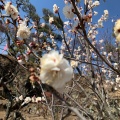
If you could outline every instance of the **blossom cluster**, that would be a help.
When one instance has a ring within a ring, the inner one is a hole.
[[[17,33],[17,37],[19,37],[23,39],[25,39],[29,38],[30,34],[31,33],[30,28],[28,28],[25,21],[22,21],[19,25],[19,27]]]
[[[108,14],[109,16],[108,10],[104,10],[104,15],[102,15],[102,16],[98,21],[98,27],[101,27],[99,28],[103,27],[103,21],[104,21],[108,19]]]
[[[75,70],[77,66],[78,67],[81,69],[82,69],[82,74],[86,76],[86,75],[91,74],[91,69],[89,65],[87,64],[82,64],[82,62],[85,63],[83,62],[89,63],[90,62],[89,57],[90,57],[93,63],[97,65],[99,63],[100,67],[101,66],[100,70],[103,76],[111,82],[116,80],[116,75],[110,69],[106,69],[108,68],[105,64],[101,62],[96,62],[99,61],[99,57],[96,53],[93,48],[90,47],[89,50],[86,48],[86,42],[83,31],[81,27],[81,22],[76,14],[76,12],[73,7],[72,2],[69,2],[66,0],[65,3],[66,4],[64,8],[63,9],[63,13],[65,17],[66,18],[71,20],[69,20],[64,22],[65,36],[67,44],[68,45],[71,52],[71,54],[73,50],[73,56],[75,60],[71,60],[71,65]],[[114,69],[119,70],[119,63],[117,55],[119,50],[117,45],[116,51],[115,49],[114,53],[113,51],[106,51],[104,43],[104,38],[97,40],[97,35],[99,35],[99,28],[103,28],[104,27],[103,22],[108,20],[109,16],[109,14],[108,10],[105,10],[103,11],[104,13],[96,23],[95,24],[92,20],[94,14],[95,17],[98,13],[96,10],[95,12],[93,8],[99,6],[100,4],[100,2],[99,1],[95,1],[89,0],[90,1],[84,0],[86,6],[87,4],[88,9],[87,14],[84,14],[85,12],[83,8],[78,6],[77,7],[77,3],[76,3],[76,7],[82,20],[83,20],[83,22],[84,26],[85,24],[87,37],[93,46],[98,49],[99,52],[103,58],[107,60],[107,61]],[[120,40],[119,38],[120,20],[117,20],[115,24],[114,31],[115,36],[117,40],[118,43]],[[65,41],[63,39],[61,47],[61,53],[65,54],[66,56],[66,51],[68,54],[68,52]],[[98,73],[97,72],[97,68],[95,67],[94,66],[95,74],[100,74]],[[73,46],[76,41],[77,43],[78,45]],[[112,43],[116,46],[116,42]],[[76,38],[73,37],[76,36]],[[79,42],[77,42],[78,39]],[[89,52],[89,56],[88,54]]]
[[[31,102],[32,103],[44,102],[45,100],[45,98],[43,97],[34,97],[36,96],[30,97],[26,97],[24,100],[22,94],[21,96],[15,98],[15,99],[18,103],[18,101],[23,101],[21,105],[22,106]]]
[[[4,7],[7,14],[11,16],[13,20],[17,19],[19,13],[16,7],[12,5],[12,3],[11,2],[7,2]]]

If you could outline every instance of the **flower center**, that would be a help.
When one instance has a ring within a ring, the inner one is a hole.
[[[56,59],[54,57],[53,61],[56,62]]]
[[[118,33],[120,33],[120,29],[118,29]]]

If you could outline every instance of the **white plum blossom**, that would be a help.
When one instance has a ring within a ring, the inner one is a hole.
[[[55,3],[53,6],[53,11],[54,13],[58,13],[59,9],[59,8]]]
[[[50,38],[53,39],[54,39],[54,37],[51,33],[50,35]]]
[[[21,59],[19,61],[18,59],[18,63],[22,65],[26,63]]]
[[[95,11],[94,10],[94,15],[97,15],[99,13]]]
[[[15,97],[15,100],[18,101],[22,101],[23,99],[23,95],[22,95],[18,97]]]
[[[31,102],[33,100],[29,97],[27,97],[23,100],[25,101],[20,105],[22,106]]]
[[[48,46],[47,49],[49,51],[51,51],[52,50],[50,46]]]
[[[101,44],[105,41],[102,39],[100,40],[99,41],[100,45]]]
[[[19,99],[18,96],[17,98],[16,96],[15,99],[18,103]]]
[[[108,19],[109,14],[108,10],[104,10],[104,12],[103,19],[106,20]]]
[[[112,81],[111,80],[110,84],[113,85],[116,83]]]
[[[112,56],[112,52],[109,52],[108,55],[109,57]]]
[[[17,59],[18,63],[22,65],[26,63],[25,62],[22,57],[17,57]]]
[[[104,10],[104,13],[98,21],[98,28],[102,28],[103,26],[103,21],[106,21],[108,18],[108,14],[109,16],[108,10]]]
[[[45,27],[45,23],[41,23],[40,26],[40,27],[44,28]]]
[[[41,97],[37,97],[36,99],[36,103],[43,101],[42,100],[42,98]]]
[[[21,95],[20,97],[19,95],[19,100],[21,100],[22,102],[23,98],[23,95]]]
[[[11,16],[14,20],[17,19],[19,13],[16,7],[12,5],[12,3],[11,2],[7,2],[4,7],[7,14]]]
[[[109,14],[108,10],[104,10],[104,14],[107,15]]]
[[[92,45],[95,46],[96,45],[96,41],[92,41]]]
[[[64,3],[67,4],[69,2],[66,0],[64,0]]]
[[[66,5],[63,9],[63,14],[64,14],[66,18],[71,19],[75,16],[74,15],[73,11],[74,9],[72,5],[70,4],[71,5]]]
[[[77,19],[76,18],[72,27],[72,32],[77,32],[77,31],[79,28],[79,20]]]
[[[32,103],[36,102],[36,97],[34,95],[31,99],[31,102],[34,102]]]
[[[88,1],[89,6],[90,5],[91,7],[92,3],[92,0],[88,0],[90,1],[87,0],[83,0],[85,1],[85,6]]]
[[[27,27],[25,22],[24,21],[20,24],[19,25],[17,33],[17,37],[19,37],[23,39],[26,39],[30,36],[31,32],[29,28]]]
[[[70,63],[73,68],[77,67],[78,65],[78,61],[75,61],[73,59]]]
[[[39,36],[41,39],[44,35],[44,33],[42,31]]]
[[[105,80],[106,83],[110,83],[110,80]]]
[[[67,60],[63,58],[63,54],[60,54],[56,51],[52,51],[47,54],[43,55],[43,57],[41,59],[41,67],[40,78],[43,84],[44,83],[45,83],[51,86],[59,92],[63,92],[65,84],[69,81],[71,80],[73,74],[73,70],[71,66],[69,64]]]
[[[106,56],[107,54],[107,52],[103,52],[103,55]]]
[[[42,101],[46,101],[45,97],[42,97],[41,99]]]
[[[103,27],[103,21],[104,20],[100,19],[98,21],[98,27],[101,28]]]
[[[65,20],[64,25],[69,25],[70,23],[70,21],[66,21]]]
[[[118,63],[114,63],[113,65],[115,69],[118,69]]]
[[[115,23],[114,29],[114,33],[116,37],[116,39],[119,43],[120,41],[120,19],[118,19]]]
[[[49,22],[51,25],[54,21],[54,18],[53,17],[49,17]]]
[[[116,83],[119,83],[120,82],[120,78],[117,74],[116,80],[115,78]]]
[[[102,72],[105,73],[107,72],[107,70],[103,68],[102,67]]]
[[[99,6],[100,4],[100,2],[99,1],[95,1],[94,3],[93,1],[93,6]]]

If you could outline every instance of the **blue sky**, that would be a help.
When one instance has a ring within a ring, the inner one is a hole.
[[[95,17],[94,18],[96,22],[97,22],[97,21],[101,16],[103,13],[103,11],[107,9],[109,12],[109,16],[110,18],[114,17],[116,21],[117,18],[120,18],[120,0],[106,0],[106,2],[103,2],[103,0],[99,0],[102,2],[100,2],[100,6],[96,7],[96,9],[94,10],[98,11],[98,15]],[[42,8],[47,8],[51,10],[53,9],[53,5],[56,4],[60,7],[60,14],[63,20],[66,20],[62,12],[62,10],[65,4],[64,5],[64,0],[30,0],[30,2],[34,5],[35,5],[37,12],[41,17],[42,13]],[[111,19],[110,19],[106,22],[104,22],[105,28],[106,30],[106,28],[111,29],[113,25],[113,23],[111,23]],[[84,0],[80,0],[82,1]]]
[[[120,18],[120,11],[119,13],[120,9],[119,4],[120,4],[120,0],[106,0],[106,2],[104,2],[101,0],[102,1],[100,5],[101,6],[96,7],[96,11],[100,12],[99,13],[96,17],[97,20],[103,13],[103,11],[107,9],[109,12],[109,20],[106,22],[104,24],[106,28],[111,28],[113,26],[113,22],[112,24],[111,21],[112,18],[116,20],[116,19]]]
[[[41,17],[42,13],[42,8],[47,8],[51,10],[52,12],[53,10],[53,5],[56,4],[59,6],[60,15],[61,15],[63,19],[64,17],[62,11],[62,10],[64,6],[64,1],[62,0],[30,0],[30,1],[36,8],[37,12]]]

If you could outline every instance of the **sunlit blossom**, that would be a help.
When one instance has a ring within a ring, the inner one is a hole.
[[[53,6],[53,11],[54,13],[58,13],[59,9],[59,8],[55,3]]]
[[[57,90],[57,91],[61,92],[63,92],[61,91],[65,89],[61,89],[64,88],[65,84],[66,83],[71,80],[73,72],[73,71],[72,67],[71,67],[66,59],[64,59],[62,54],[60,54],[56,51],[51,51],[50,53],[43,55],[43,57],[41,59],[41,67],[40,78],[43,84],[44,83],[45,83],[51,86]]]
[[[98,27],[101,28],[103,27],[103,21],[104,20],[100,19],[98,21]]]
[[[45,23],[41,23],[40,26],[40,27],[44,28],[45,27]]]
[[[17,8],[14,6],[13,6],[11,2],[7,2],[4,7],[7,14],[11,16],[14,20],[17,18],[19,13],[18,12]]]
[[[66,0],[64,0],[64,3],[67,4],[69,2]]]
[[[26,104],[30,103],[32,99],[30,97],[26,97],[24,100],[24,101],[21,105],[22,107],[25,103]]]
[[[94,15],[97,15],[99,13],[95,11],[94,10]]]
[[[117,84],[118,83],[120,82],[120,77],[118,75],[115,80]]]
[[[114,33],[116,37],[117,41],[120,41],[120,19],[118,19],[115,23],[114,29]]]
[[[104,10],[104,14],[108,15],[108,13],[109,15],[108,10]]]
[[[29,28],[27,27],[25,22],[24,21],[19,25],[17,33],[17,37],[19,37],[23,39],[26,39],[30,36],[31,32]]]
[[[54,21],[54,18],[53,17],[49,17],[49,22],[51,25]]]
[[[41,39],[44,35],[44,33],[42,31],[39,36]]]
[[[94,3],[93,1],[93,6],[99,6],[100,4],[100,2],[99,1],[95,1]]]
[[[73,59],[70,63],[73,68],[77,67],[78,65],[78,61],[75,61]]]
[[[80,29],[79,22],[79,20],[77,18],[74,22],[74,23],[72,27],[72,32],[77,32],[78,29]]]
[[[66,18],[71,19],[75,16],[74,15],[73,11],[74,9],[72,5],[70,4],[71,5],[66,5],[63,9],[63,14],[64,14]]]

